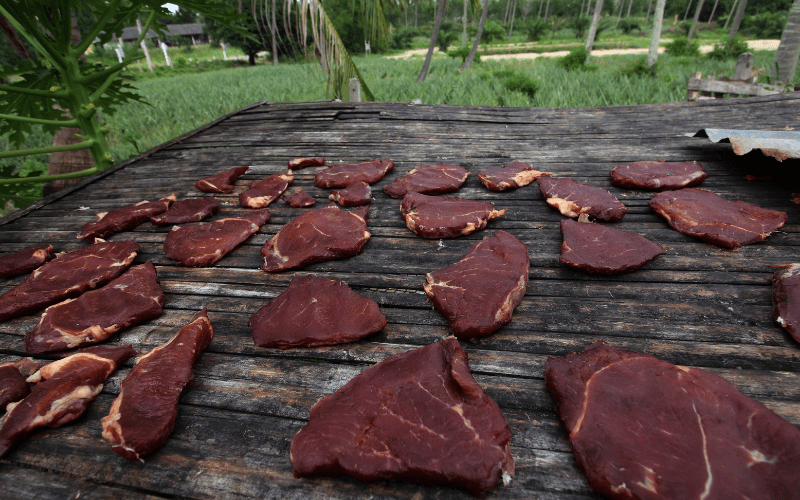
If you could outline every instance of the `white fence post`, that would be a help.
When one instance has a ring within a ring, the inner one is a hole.
[[[356,78],[351,78],[349,81],[349,102],[361,102],[361,92],[359,80]]]
[[[168,54],[168,48],[166,44],[162,41],[161,44],[161,48],[163,52],[165,57],[166,63],[169,67],[172,67],[172,63],[170,58]]]
[[[223,51],[223,54],[224,60],[228,61],[227,60],[226,48],[227,48],[225,44],[221,42],[220,44]]]

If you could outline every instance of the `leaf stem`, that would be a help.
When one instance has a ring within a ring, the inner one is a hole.
[[[73,49],[80,54],[84,53],[97,37],[101,31],[105,28],[106,24],[117,14],[117,9],[122,0],[112,0],[109,5],[105,9],[105,13],[95,24],[93,28],[85,38]]]
[[[7,178],[0,178],[0,184],[15,184],[33,182],[46,182],[54,180],[76,178],[88,176],[100,172],[96,166],[91,168],[76,172],[61,174],[41,176],[31,177]]]
[[[78,121],[74,119],[72,120],[51,120],[19,116],[4,114],[0,114],[0,119],[4,119],[10,121],[17,121],[45,125],[52,125],[64,127],[78,127]]]
[[[92,147],[97,142],[90,139],[73,145],[57,146],[19,150],[0,152],[0,159],[21,156],[25,156],[43,154],[47,154],[57,152],[85,149]]]
[[[69,93],[65,91],[53,91],[27,88],[10,85],[0,85],[0,91],[13,92],[32,95],[43,97],[64,98],[68,98]]]

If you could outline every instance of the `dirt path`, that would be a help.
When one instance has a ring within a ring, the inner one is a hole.
[[[566,50],[552,52],[538,53],[533,52],[512,54],[481,55],[481,60],[506,59],[535,59],[539,57],[563,57],[570,52]],[[647,54],[648,48],[632,48],[630,49],[614,49],[596,50],[592,51],[592,56],[620,55],[621,54]],[[780,40],[754,40],[747,42],[750,49],[755,50],[777,50]],[[401,54],[388,57],[393,59],[404,58],[408,58],[414,56],[424,56],[428,49],[414,49]],[[701,45],[700,48],[701,53],[706,53],[713,50],[713,45]],[[664,47],[659,47],[659,53],[664,53]],[[663,43],[669,40],[662,40]],[[438,52],[438,48],[434,51]]]

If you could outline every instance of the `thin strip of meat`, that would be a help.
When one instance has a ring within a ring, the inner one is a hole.
[[[612,499],[800,499],[800,476],[796,473],[800,459],[800,429],[738,391],[727,380],[700,369],[674,365],[647,355],[614,348],[596,340],[582,352],[548,359],[545,364],[545,383],[556,402],[556,408],[567,431],[577,464],[585,473],[590,486],[598,493]]]
[[[701,164],[696,161],[689,161],[678,163],[668,163],[664,161],[637,161],[627,165],[618,165],[610,172],[612,184],[617,187],[633,189],[666,190],[674,190],[698,185],[709,176],[702,169]]]
[[[504,215],[508,209],[495,210],[493,203],[476,200],[470,200],[454,197],[444,197],[428,196],[413,192],[409,192],[403,199],[400,208],[400,212],[404,219],[409,230],[422,237],[431,239],[444,238],[451,238],[469,234],[485,228],[488,222]]]
[[[289,196],[283,196],[282,199],[293,208],[303,208],[314,205],[316,200],[312,197],[305,191],[301,189],[295,193]]]
[[[29,357],[18,360],[0,363],[0,412],[5,412],[7,405],[21,400],[30,393],[30,388],[26,378],[39,369],[40,365]]]
[[[295,170],[303,168],[308,167],[324,166],[325,162],[325,158],[321,157],[309,157],[307,158],[297,158],[293,159],[288,162],[288,166],[289,170]]]
[[[130,344],[113,347],[98,346],[87,349],[47,365],[28,378],[28,382],[36,383],[31,393],[20,402],[8,405],[6,415],[0,424],[0,458],[5,457],[12,447],[24,439],[37,427],[48,426],[52,428],[59,427],[72,421],[79,417],[102,389],[104,381],[123,363],[136,354]]]
[[[423,165],[410,171],[406,175],[383,187],[384,192],[394,198],[404,198],[410,191],[428,195],[435,195],[455,191],[463,184],[469,175],[469,171],[459,166],[439,163],[434,165]]]
[[[800,342],[800,264],[790,264],[782,266],[774,266],[784,268],[772,274],[772,292],[773,314],[775,321],[783,327],[796,341]]]
[[[0,278],[6,278],[15,277],[32,271],[50,260],[54,257],[54,250],[52,245],[46,244],[26,248],[18,252],[0,257]]]
[[[189,199],[174,203],[169,210],[162,214],[150,218],[152,224],[161,226],[166,225],[181,224],[194,222],[198,222],[206,218],[215,213],[219,210],[219,204],[214,197],[197,198]]]
[[[364,482],[393,479],[433,485],[444,484],[464,489],[476,496],[482,496],[494,488],[500,477],[507,486],[514,474],[514,464],[509,445],[512,434],[498,406],[475,381],[470,372],[467,354],[451,336],[446,340],[388,358],[358,375],[335,393],[319,400],[311,409],[309,422],[292,438],[290,457],[294,477],[347,475]]]
[[[152,217],[166,212],[172,203],[177,199],[175,193],[153,202],[144,201],[131,206],[124,207],[105,213],[98,214],[98,221],[84,225],[82,231],[78,237],[88,242],[94,242],[96,238],[105,238],[116,233],[132,229],[147,221]]]
[[[211,176],[201,179],[195,183],[195,187],[200,191],[212,193],[228,193],[232,192],[234,188],[233,183],[250,168],[247,166],[241,166],[232,168]]]
[[[32,354],[61,351],[85,346],[105,340],[114,334],[132,326],[157,317],[162,314],[164,303],[164,296],[158,283],[156,271],[152,261],[132,267],[126,272],[103,287],[83,294],[77,298],[68,300],[49,307],[44,311],[37,326],[25,335],[25,348],[27,353]]]
[[[638,234],[623,231],[596,223],[586,222],[577,222],[571,219],[561,220],[561,230],[563,238],[561,249],[560,262],[589,273],[598,273],[610,275],[636,271],[649,261],[666,252],[661,246]]]
[[[36,311],[62,300],[79,295],[85,291],[102,285],[115,278],[129,267],[139,251],[139,244],[133,241],[121,241],[117,242],[101,242],[66,253],[59,254],[57,258],[39,267],[22,283],[0,296],[0,322]]]
[[[103,438],[115,445],[112,450],[128,460],[138,460],[162,447],[173,430],[177,416],[179,399],[184,388],[194,377],[193,366],[212,340],[214,333],[206,308],[199,312],[166,344],[137,359],[134,367],[121,385],[119,394],[112,404],[109,415],[101,419]]]
[[[547,203],[558,210],[561,214],[571,218],[576,218],[585,213],[590,217],[612,222],[622,219],[628,210],[619,200],[604,189],[580,183],[568,178],[539,177],[536,181]]]
[[[245,191],[239,194],[239,201],[241,207],[248,208],[264,208],[280,197],[284,192],[294,181],[294,177],[290,171],[285,174],[278,174],[272,175],[262,180],[253,182]]]
[[[369,204],[372,200],[372,191],[370,185],[362,181],[357,181],[340,190],[333,190],[328,198],[343,207],[354,207]]]
[[[358,164],[349,164],[332,166],[322,171],[315,176],[315,186],[323,189],[336,188],[343,188],[357,181],[362,181],[371,185],[381,180],[385,175],[393,170],[394,166],[394,161],[387,159],[375,159],[371,161]]]
[[[551,174],[533,169],[529,163],[515,161],[505,165],[484,170],[477,176],[480,182],[489,190],[499,192],[524,186],[529,184],[541,176],[550,176]]]

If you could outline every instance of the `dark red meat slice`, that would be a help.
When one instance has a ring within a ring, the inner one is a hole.
[[[669,163],[662,161],[637,161],[627,165],[618,165],[610,172],[612,184],[617,187],[633,189],[666,190],[674,190],[698,185],[709,176],[702,169],[701,164],[696,161],[689,161],[678,163]]]
[[[263,270],[269,272],[278,272],[294,268],[301,268],[314,263],[351,257],[359,253],[370,237],[366,223],[366,217],[369,209],[369,205],[350,211],[344,211],[332,204],[323,208],[306,211],[288,223],[262,247],[261,252],[265,259]]]
[[[116,445],[111,449],[128,460],[138,460],[160,448],[173,430],[177,416],[179,399],[183,389],[194,377],[193,366],[212,340],[215,333],[204,308],[166,344],[156,348],[146,355],[138,359],[134,367],[121,385],[119,394],[112,404],[109,415],[101,419],[103,438]]]
[[[151,261],[144,264],[132,267],[128,271],[101,288],[87,292],[75,299],[71,299],[49,307],[44,311],[37,326],[25,336],[26,352],[33,354],[66,350],[84,346],[105,340],[115,333],[162,315],[164,303],[164,296],[158,284],[156,270]]]
[[[580,183],[568,178],[539,177],[537,181],[543,195],[549,205],[559,210],[561,214],[571,218],[575,218],[584,213],[591,217],[608,221],[618,221],[627,213],[627,208],[615,197],[606,190]]]
[[[288,168],[291,170],[295,170],[307,167],[311,167],[322,166],[325,164],[325,158],[320,157],[316,158],[313,157],[309,158],[297,158],[293,159],[288,162]]]
[[[38,268],[22,283],[0,296],[0,322],[37,311],[45,307],[102,285],[115,278],[129,267],[139,251],[139,244],[133,241],[96,243],[64,254]]]
[[[457,190],[465,181],[469,174],[464,168],[454,165],[439,163],[435,165],[424,165],[412,170],[405,175],[388,185],[384,186],[383,191],[394,198],[402,198],[409,192],[414,192],[431,195],[441,194]]]
[[[0,412],[5,412],[7,405],[21,400],[30,393],[30,388],[26,378],[38,370],[40,365],[36,362],[29,358],[24,358],[19,360],[0,363]]]
[[[381,180],[385,175],[393,170],[394,166],[394,162],[388,159],[374,159],[373,161],[357,164],[348,164],[336,166],[332,166],[322,171],[315,176],[315,186],[323,189],[336,188],[343,188],[357,181],[362,181],[371,185]]]
[[[97,238],[105,238],[116,233],[132,229],[147,221],[152,217],[166,212],[177,196],[173,194],[153,202],[144,201],[134,205],[113,210],[109,212],[98,214],[99,220],[95,222],[84,225],[79,238],[91,243]]]
[[[424,289],[436,308],[450,323],[450,329],[457,337],[470,339],[489,335],[511,320],[513,310],[524,297],[528,279],[529,263],[527,247],[515,237],[503,231],[498,231],[493,235],[473,244],[467,254],[454,264],[427,274]]]
[[[400,212],[406,222],[407,227],[416,234],[424,238],[451,238],[472,233],[485,228],[488,221],[498,218],[505,214],[507,210],[495,210],[493,203],[452,197],[442,198],[443,197],[428,196],[413,192],[409,192],[404,198],[401,204]]]
[[[313,276],[296,276],[285,291],[262,308],[249,321],[254,343],[261,347],[278,347],[282,349],[301,346],[315,346],[330,345],[351,342],[381,330],[386,326],[387,321],[374,300],[355,293],[345,282]]]
[[[29,272],[39,267],[46,262],[52,259],[54,255],[54,250],[52,245],[46,244],[26,248],[18,252],[0,257],[0,278],[4,278],[15,277]]]
[[[302,208],[314,205],[316,200],[303,190],[299,190],[299,191],[289,196],[283,196],[283,200],[293,208]]]
[[[214,175],[201,179],[195,183],[195,187],[200,191],[212,193],[229,193],[233,191],[233,183],[250,168],[247,166],[242,166],[229,169]]]
[[[528,163],[515,161],[506,165],[492,168],[483,171],[477,176],[479,180],[487,189],[498,192],[520,187],[527,185],[542,176],[549,176],[550,174],[533,169]]]
[[[123,363],[136,354],[130,344],[115,347],[99,346],[87,349],[47,365],[28,378],[28,382],[36,383],[30,394],[20,402],[10,404],[7,408],[7,414],[0,425],[0,458],[4,457],[14,445],[21,441],[37,427],[48,426],[54,429],[70,422],[79,417],[102,389],[104,381]]]
[[[390,357],[359,374],[335,393],[318,401],[311,409],[309,423],[294,436],[289,450],[294,477],[347,475],[362,481],[395,479],[433,485],[444,484],[464,489],[476,496],[482,496],[492,489],[501,477],[507,485],[515,471],[509,445],[512,434],[498,406],[474,380],[469,370],[467,354],[452,336],[444,341]]]
[[[775,320],[796,340],[800,343],[800,264],[790,264],[785,266],[776,266],[785,268],[774,273],[772,277],[772,292],[773,314]]]
[[[726,380],[699,369],[673,365],[650,356],[614,348],[597,340],[581,353],[546,360],[545,380],[569,436],[575,459],[596,492],[613,499],[689,499],[795,499],[800,498],[800,476],[796,473],[800,459],[800,430],[759,403],[740,393]]]
[[[194,222],[198,222],[206,218],[215,213],[219,210],[219,204],[215,198],[211,197],[205,197],[201,198],[189,199],[174,203],[167,212],[157,216],[151,217],[151,223],[157,225],[162,225],[181,224]]]
[[[370,185],[362,181],[358,181],[341,190],[333,190],[328,198],[343,207],[352,207],[365,205],[371,202],[372,191]]]
[[[591,273],[616,274],[632,272],[640,268],[646,263],[658,256],[667,253],[661,246],[638,234],[632,233],[593,223],[584,223],[568,219],[561,221],[561,230],[563,238],[560,261],[565,264]]]
[[[285,174],[276,174],[252,183],[247,190],[239,194],[239,201],[241,207],[248,208],[264,208],[280,197],[284,192],[294,181],[294,176],[290,173]]]
[[[738,201],[730,202],[707,190],[692,188],[687,188],[675,191],[658,193],[649,202],[650,207],[667,220],[670,227],[684,234],[698,238],[706,242],[731,249],[763,240],[772,233],[784,225],[787,220],[787,213],[763,208],[749,203]]]
[[[246,215],[224,218],[205,224],[197,224],[173,228],[166,236],[164,244],[165,255],[182,266],[205,267],[211,266],[258,231],[270,218],[269,210],[261,210]]]

